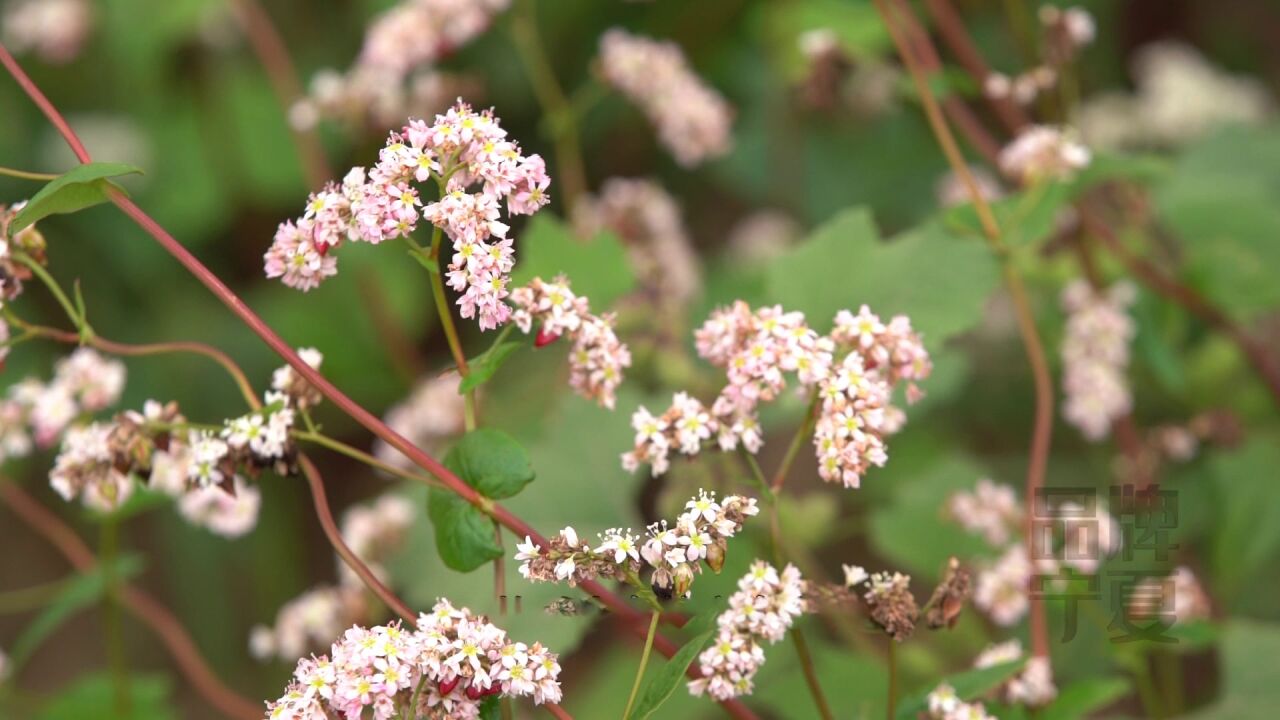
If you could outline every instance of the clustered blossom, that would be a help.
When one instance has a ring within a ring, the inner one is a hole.
[[[521,154],[519,146],[508,139],[491,111],[476,112],[461,101],[430,124],[414,118],[400,131],[392,132],[373,169],[353,168],[340,184],[332,183],[312,195],[302,218],[282,223],[265,258],[266,275],[306,292],[337,272],[336,260],[330,253],[346,240],[375,244],[412,234],[420,217],[443,229],[452,242],[453,252],[446,276],[449,286],[461,295],[457,300],[462,318],[476,317],[483,330],[505,324],[511,309],[505,304],[514,256],[507,225],[500,220],[504,201],[508,215],[533,214],[550,200],[545,192],[550,182],[541,156]],[[415,184],[434,179],[443,196],[424,207]]]
[[[700,260],[695,252],[675,199],[654,180],[616,177],[604,181],[598,196],[582,198],[573,208],[575,225],[580,234],[588,237],[602,231],[612,232],[623,241],[643,294],[639,299],[659,332],[673,324],[680,324],[685,307],[694,299],[701,287]]]
[[[599,316],[590,313],[588,298],[573,294],[566,278],[560,276],[550,283],[536,277],[526,286],[513,290],[510,299],[515,308],[512,318],[517,327],[526,334],[532,332],[535,321],[539,324],[536,344],[543,345],[565,335],[573,342],[569,355],[571,387],[580,395],[612,410],[616,399],[615,393],[623,378],[623,369],[631,365],[629,348],[618,339],[613,329],[614,317],[610,314]]]
[[[1119,283],[1104,291],[1095,291],[1085,280],[1076,280],[1066,287],[1062,294],[1062,304],[1068,315],[1061,351],[1063,365],[1064,417],[1079,429],[1088,440],[1097,441],[1107,437],[1113,421],[1132,410],[1132,398],[1125,374],[1129,361],[1129,345],[1137,329],[1125,310],[1135,299],[1135,290],[1129,283]]]
[[[1022,508],[1011,486],[996,483],[989,479],[984,478],[979,480],[973,492],[956,492],[949,499],[947,505],[948,514],[970,533],[980,535],[993,547],[1003,547],[1020,529],[1023,517]]]
[[[1130,618],[1141,621],[1157,619],[1175,624],[1208,619],[1211,613],[1210,599],[1191,569],[1185,566],[1179,566],[1170,575],[1163,577],[1144,578],[1134,586],[1128,598],[1127,613]]]
[[[774,643],[780,641],[799,616],[811,610],[805,597],[807,584],[796,567],[789,564],[780,572],[770,564],[758,559],[738,582],[739,590],[729,597],[728,609],[717,618],[718,630],[712,645],[698,656],[703,677],[688,682],[689,691],[696,696],[706,693],[719,702],[752,693],[753,678],[765,659],[763,641]]]
[[[83,48],[93,24],[93,6],[88,0],[14,0],[5,6],[0,27],[3,27],[5,43],[16,55],[31,51],[43,61],[52,64],[65,64],[75,59]]]
[[[365,617],[369,611],[364,584],[347,565],[338,560],[339,584],[312,588],[287,603],[278,610],[274,627],[256,626],[250,632],[250,648],[255,658],[264,660],[273,657],[291,659],[303,655],[307,650],[322,647],[341,633],[343,628]],[[385,561],[403,545],[405,535],[415,516],[413,504],[403,497],[388,494],[379,497],[373,503],[352,507],[343,517],[341,531],[344,542],[381,580],[386,581]]]
[[[428,452],[440,451],[444,442],[462,434],[465,428],[465,398],[459,391],[460,377],[456,371],[451,370],[438,374],[425,377],[416,384],[408,397],[387,411],[384,421],[390,428],[417,446]],[[374,445],[374,453],[378,460],[404,470],[415,467],[404,455],[379,439]]]
[[[1031,556],[1017,531],[1022,521],[1022,512],[1016,508],[1011,489],[981,479],[974,493],[957,493],[948,500],[948,513],[970,532],[981,535],[1002,552],[998,559],[981,567],[976,577],[973,596],[974,604],[1000,626],[1013,626],[1024,616],[1029,606],[1028,594],[1034,574],[1060,581],[1065,569],[1086,575],[1096,574],[1103,559],[1119,551],[1123,542],[1122,527],[1102,506],[1087,507],[1072,501],[1060,502],[1048,511],[1050,519],[1037,535],[1037,543],[1046,543]]]
[[[289,406],[300,411],[306,411],[318,405],[323,399],[323,395],[305,379],[291,365],[284,365],[275,370],[272,377],[272,389],[286,398]],[[318,370],[323,362],[323,354],[315,348],[299,348],[296,353],[310,368]]]
[[[721,95],[704,83],[690,68],[682,51],[677,45],[630,34],[615,27],[604,34],[600,42],[599,69],[605,81],[639,105],[657,129],[659,138],[682,166],[691,167],[728,153],[731,143],[730,130],[732,111]]]
[[[465,45],[488,28],[496,15],[508,9],[510,0],[403,0],[373,20],[366,32],[362,49],[355,62],[345,73],[330,69],[320,71],[312,79],[309,97],[295,105],[290,112],[291,120],[296,127],[309,128],[322,117],[337,117],[374,126],[388,126],[393,118],[406,116],[410,104],[431,104],[430,99],[442,97],[439,85],[452,83],[452,76],[437,71],[434,66],[439,60]]]
[[[927,717],[931,720],[996,720],[995,716],[989,714],[982,703],[966,703],[961,700],[953,687],[948,684],[943,683],[930,692],[927,698]]]
[[[1001,684],[994,692],[997,699],[1006,704],[1019,704],[1034,708],[1045,706],[1057,696],[1057,689],[1054,683],[1050,664],[1047,658],[1033,657],[1028,659],[1020,672]],[[980,669],[1018,660],[1023,657],[1022,646],[1016,638],[1005,642],[989,646],[975,660],[974,667]]]
[[[1068,179],[1078,171],[1088,166],[1091,160],[1091,154],[1088,148],[1073,139],[1073,133],[1058,127],[1042,125],[1033,125],[1022,130],[1015,139],[1002,149],[998,158],[999,167],[1004,174],[1015,181],[1029,185],[1048,180]]]
[[[753,311],[741,300],[729,307],[717,309],[695,334],[698,355],[726,371],[728,382],[709,410],[688,394],[676,393],[671,407],[658,417],[641,406],[632,417],[636,435],[634,449],[622,455],[622,466],[630,471],[647,462],[655,476],[668,470],[670,449],[677,446],[684,455],[695,455],[714,434],[721,450],[733,450],[740,444],[749,452],[756,453],[764,443],[756,407],[779,396],[787,387],[786,375],[793,372],[802,387],[813,388],[819,401],[813,439],[822,479],[857,488],[865,471],[888,461],[884,437],[897,431],[905,420],[905,413],[889,404],[895,385],[905,384],[908,403],[923,396],[916,383],[929,376],[933,367],[921,339],[905,316],[895,316],[887,325],[864,305],[856,315],[844,309],[837,314],[831,336],[821,336],[805,323],[803,313],[785,311],[778,305]]]
[[[852,566],[846,573],[846,585],[851,588],[863,585],[866,589],[862,598],[866,605],[871,619],[896,641],[905,641],[914,631],[919,612],[910,588],[911,576],[896,572],[879,572],[867,575],[863,569]]]
[[[1042,45],[1045,61],[1011,78],[1003,73],[993,72],[986,77],[983,84],[984,92],[990,97],[997,99],[1009,99],[1021,105],[1030,105],[1042,94],[1049,91],[1057,84],[1063,67],[1073,60],[1085,46],[1093,42],[1096,34],[1095,22],[1087,10],[1079,7],[1063,9],[1052,6],[1043,6],[1039,13],[1044,39]]]
[[[597,577],[624,578],[638,573],[644,563],[652,569],[650,580],[652,587],[666,596],[686,597],[696,575],[701,573],[703,561],[716,573],[722,567],[727,549],[727,541],[741,529],[746,518],[758,515],[756,499],[729,495],[718,501],[714,493],[702,491],[686,503],[685,510],[671,527],[665,520],[649,525],[644,542],[629,530],[611,529],[600,535],[601,542],[594,549],[569,526],[549,540],[547,548],[539,548],[528,536],[517,548],[515,559],[521,562],[519,573],[531,582],[565,581],[571,586]]]
[[[37,262],[44,264],[46,243],[44,237],[33,223],[14,234],[10,230],[13,220],[28,202],[24,200],[10,205],[0,204],[0,307],[20,296],[23,290],[23,282],[32,276],[32,271],[14,256],[14,251],[20,251]],[[0,349],[0,360],[7,354],[8,348]],[[4,324],[7,333],[7,323],[0,319],[0,324]]]
[[[465,608],[457,609],[446,600],[439,600],[430,614],[419,614],[416,631],[403,628],[399,622],[368,628],[352,626],[332,645],[330,654],[300,659],[284,696],[268,705],[267,718],[284,720],[288,718],[367,717],[382,720],[398,717],[407,704],[417,699],[417,706],[407,709],[407,716],[434,720],[479,718],[481,702],[488,696],[531,697],[536,704],[560,702],[562,693],[558,678],[560,671],[557,655],[536,642],[532,645],[508,640],[506,632]]]

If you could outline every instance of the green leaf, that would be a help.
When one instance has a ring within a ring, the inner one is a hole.
[[[119,163],[90,163],[79,166],[51,181],[33,196],[13,220],[9,232],[14,233],[50,215],[71,213],[108,201],[107,189],[114,189],[123,193],[124,190],[106,178],[142,173],[140,169],[133,166]]]
[[[131,675],[128,680],[129,709],[125,714],[115,711],[115,687],[109,673],[95,673],[77,679],[71,686],[60,690],[35,716],[36,720],[82,720],[89,717],[98,720],[175,720],[178,716],[169,699],[171,689],[169,680],[161,675]]]
[[[68,582],[62,590],[25,629],[13,645],[10,655],[14,667],[21,666],[42,643],[61,625],[78,611],[84,609],[102,598],[106,590],[106,577],[103,566],[99,565]],[[137,574],[144,567],[141,559],[133,554],[122,557],[115,565],[114,572],[120,581]]]
[[[694,659],[702,650],[716,630],[712,629],[699,634],[688,642],[661,667],[660,671],[643,687],[630,717],[634,720],[644,720],[652,715],[663,704],[667,701],[682,681],[687,669]]]
[[[468,361],[469,374],[460,382],[458,390],[459,394],[464,394],[489,381],[493,376],[513,353],[525,344],[522,340],[503,340],[507,332],[503,332],[490,348],[480,355]]]
[[[1074,720],[1087,717],[1093,712],[1109,705],[1129,692],[1130,684],[1127,679],[1114,677],[1107,678],[1094,678],[1077,681],[1061,689],[1056,699],[1036,716],[1038,720]]]
[[[496,527],[492,520],[477,508],[450,491],[431,487],[428,498],[428,514],[435,531],[436,548],[446,567],[462,572],[470,572],[501,556],[503,551],[496,541]]]
[[[528,453],[514,438],[502,431],[489,428],[483,428],[469,432],[458,441],[445,457],[443,464],[486,497],[498,499],[514,496],[536,477]]]
[[[566,224],[547,213],[540,213],[531,220],[523,235],[519,238],[521,258],[513,273],[513,282],[517,285],[524,285],[537,276],[548,281],[560,275],[566,276],[574,293],[588,298],[593,311],[598,313],[608,309],[615,300],[631,291],[635,285],[635,280],[625,247],[613,233],[603,232],[586,241],[579,239]]]
[[[901,720],[913,719],[928,707],[927,697],[932,690],[943,683],[950,685],[960,699],[967,702],[985,694],[1007,680],[1021,670],[1024,661],[1020,659],[984,668],[975,669],[945,677],[920,693],[900,702],[895,716]]]
[[[932,345],[964,331],[980,321],[984,302],[995,288],[999,278],[998,265],[983,241],[956,237],[932,222],[886,242],[881,240],[868,210],[862,207],[846,210],[813,232],[806,241],[777,260],[769,270],[766,281],[770,297],[790,310],[800,310],[820,332],[840,308],[855,311],[863,303],[883,317],[905,313]]]
[[[1213,562],[1208,564],[1216,574],[1215,585],[1223,597],[1237,598],[1238,591],[1247,586],[1256,573],[1274,565],[1274,560],[1280,552],[1280,504],[1274,501],[1276,467],[1280,467],[1280,446],[1274,436],[1255,436],[1246,446],[1229,454],[1215,454],[1209,461],[1208,470],[1216,497],[1215,505],[1218,509],[1217,529],[1211,543]]]
[[[481,704],[479,710],[479,714],[480,720],[500,720],[501,716],[501,704],[502,700],[501,696],[495,695],[486,698]]]
[[[1276,708],[1280,703],[1280,683],[1276,682],[1274,659],[1280,655],[1280,625],[1252,620],[1237,619],[1228,622],[1224,629],[1220,651],[1220,675],[1223,679],[1224,686],[1219,701],[1194,713],[1182,716],[1188,720],[1218,720],[1225,717],[1234,720],[1270,720],[1276,716]]]

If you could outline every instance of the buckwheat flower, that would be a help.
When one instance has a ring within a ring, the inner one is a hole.
[[[419,380],[407,398],[389,409],[383,419],[387,425],[414,444],[428,452],[440,451],[447,442],[462,434],[465,428],[465,398],[458,391],[460,377],[456,371],[450,370],[442,373],[426,376]],[[374,446],[374,454],[382,462],[407,470],[414,466],[399,452],[379,439]]]
[[[343,586],[323,586],[309,590],[286,603],[277,613],[274,626],[256,626],[251,632],[250,643],[252,656],[261,661],[277,658],[287,660],[301,656],[310,651],[321,649],[335,637],[339,636],[361,612],[363,606],[362,589]],[[330,688],[322,685],[321,690]]]
[[[188,470],[188,479],[192,486],[203,488],[213,487],[223,483],[226,477],[222,465],[228,455],[229,445],[206,430],[191,431],[188,440],[191,451],[191,463]]]
[[[65,64],[78,56],[92,28],[94,17],[93,6],[86,0],[14,0],[5,6],[3,15],[4,42],[17,54],[33,51],[42,61],[53,64]]]
[[[66,434],[50,475],[50,485],[64,500],[72,501],[91,483],[108,482],[114,486],[114,481],[108,478],[114,471],[108,439],[111,431],[109,424],[94,423],[84,426],[70,428]]]
[[[639,106],[657,128],[659,139],[682,166],[691,167],[727,153],[731,146],[730,129],[733,114],[723,98],[693,73],[679,47],[673,43],[651,40],[616,28],[605,32],[600,41],[599,68],[604,80]]]
[[[1044,707],[1057,696],[1057,689],[1053,681],[1051,666],[1047,658],[1033,657],[1028,659],[1022,672],[1009,679],[1003,687],[1003,694],[1007,702],[1011,704],[1017,703],[1033,708]]]
[[[26,398],[30,408],[28,416],[34,440],[37,446],[42,448],[51,446],[63,431],[80,413],[80,408],[73,395],[70,387],[64,383],[51,383],[47,385],[37,382],[23,389],[31,394]]]
[[[868,581],[868,587],[863,596],[872,620],[896,641],[901,642],[908,638],[913,633],[918,614],[918,608],[909,588],[910,576],[897,572],[891,574],[878,572],[871,575]]]
[[[1175,624],[1207,619],[1211,616],[1211,604],[1208,596],[1190,568],[1180,565],[1169,576],[1145,578],[1134,586],[1127,601],[1126,612],[1130,618],[1140,621],[1159,619],[1171,621]]]
[[[1020,183],[1031,184],[1047,180],[1068,179],[1091,162],[1091,153],[1085,146],[1073,140],[1069,131],[1052,126],[1034,125],[1022,130],[1016,138],[1000,152],[999,167],[1005,175]]]
[[[257,523],[261,502],[261,493],[257,487],[246,483],[240,476],[234,476],[232,494],[216,486],[197,487],[178,497],[177,506],[179,514],[190,523],[207,529],[215,534],[228,538],[240,537],[253,529]]]
[[[64,387],[77,401],[84,411],[95,412],[116,403],[124,387],[126,374],[123,363],[105,358],[92,348],[82,347],[56,363],[53,384]]]
[[[1132,407],[1132,397],[1125,375],[1129,360],[1129,345],[1137,330],[1125,310],[1135,300],[1133,287],[1124,282],[1102,292],[1094,291],[1086,281],[1079,280],[1066,287],[1062,295],[1062,305],[1069,315],[1061,349],[1063,362],[1064,418],[1080,429],[1087,439],[1097,441],[1107,437],[1113,421],[1129,412]]]
[[[370,569],[380,579],[386,580],[385,562],[402,547],[410,527],[418,515],[413,504],[401,495],[383,494],[371,503],[353,506],[343,516],[340,528],[342,536],[348,546]],[[343,584],[358,588],[364,584],[346,564],[339,559],[337,563],[339,578]]]
[[[1007,627],[1017,623],[1025,614],[1029,606],[1028,598],[1032,569],[1025,546],[1016,544],[1009,548],[993,566],[982,570],[977,574],[973,599],[975,605],[999,625]]]
[[[845,587],[852,588],[865,582],[869,579],[869,575],[863,567],[855,565],[842,565],[845,581]]]
[[[619,340],[613,331],[613,315],[591,315],[588,298],[574,295],[565,278],[561,277],[551,283],[535,277],[527,286],[512,291],[510,298],[515,310],[511,317],[519,329],[527,334],[533,331],[534,322],[539,323],[537,341],[540,346],[563,335],[573,342],[569,355],[570,369],[570,386],[581,396],[594,400],[604,407],[612,409],[616,401],[616,389],[622,382],[624,369],[632,364],[629,348]]]
[[[632,534],[629,529],[625,532],[620,529],[609,529],[602,536],[602,544],[593,551],[598,554],[612,554],[615,563],[621,564],[628,556],[637,563],[640,559],[637,541],[637,537]]]
[[[955,493],[947,500],[947,513],[969,532],[980,535],[993,547],[1002,547],[1018,532],[1022,523],[1023,513],[1012,487],[984,478],[979,480],[972,493],[961,491]]]
[[[660,416],[655,417],[642,405],[632,416],[632,424],[636,432],[636,443],[633,450],[622,455],[623,468],[633,471],[642,463],[648,463],[654,477],[664,474],[669,467],[669,452],[674,445],[684,455],[695,455],[701,450],[702,441],[718,430],[718,426],[700,402],[685,393],[675,393],[671,407]]]
[[[305,292],[315,288],[326,278],[337,275],[336,257],[321,252],[312,240],[313,224],[310,220],[299,220],[296,225],[291,220],[281,224],[277,231],[273,242],[264,257],[265,273],[268,278],[280,278],[286,285]]]
[[[285,365],[273,371],[272,382],[272,389],[287,396],[289,406],[301,410],[308,410],[322,402],[323,396],[319,390],[310,385],[292,366]],[[298,348],[298,356],[311,368],[319,370],[323,360],[323,354],[315,348]]]
[[[718,632],[712,644],[698,656],[702,677],[688,683],[689,692],[697,697],[705,693],[719,701],[750,694],[753,689],[752,679],[765,660],[763,642],[779,642],[799,616],[811,610],[805,596],[807,585],[794,565],[788,565],[780,572],[767,563],[757,560],[738,584],[739,590],[728,599],[728,609],[717,618]]]
[[[1101,506],[1096,505],[1092,508],[1087,508],[1077,503],[1068,501],[1060,503],[1054,516],[1063,529],[1063,547],[1059,557],[1063,565],[1068,566],[1083,574],[1095,574],[1103,559],[1119,551],[1123,540],[1123,532],[1118,522]]]
[[[947,684],[943,683],[930,692],[927,698],[927,714],[922,716],[932,720],[995,720],[995,717],[987,713],[984,706],[980,703],[966,703],[960,700],[954,688]]]
[[[10,387],[4,398],[0,402],[0,463],[10,459],[25,457],[30,454],[33,444],[29,429],[30,404],[21,399],[23,382]]]

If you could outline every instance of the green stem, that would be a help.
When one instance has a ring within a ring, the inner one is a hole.
[[[427,259],[435,270],[429,270],[428,274],[438,315],[445,333],[447,342],[461,377],[466,378],[469,374],[469,369],[457,330],[452,317],[451,307],[446,296],[442,277],[439,271],[439,255],[443,237],[442,229],[436,225],[433,230],[431,247]],[[469,432],[475,429],[476,425],[475,395],[473,390],[464,394],[464,428]],[[442,183],[441,192],[444,192]]]
[[[897,694],[898,696],[897,686],[898,682],[896,648],[897,642],[893,637],[889,637],[887,658],[888,670],[887,705],[887,716],[888,720],[894,720],[896,713]]]
[[[317,432],[310,432],[294,431],[291,436],[297,440],[311,442],[346,456],[377,469],[402,478],[411,480],[435,487],[443,487],[438,481],[428,476],[409,472],[384,462],[369,454],[335,439]]]
[[[1180,658],[1176,653],[1164,650],[1158,650],[1155,659],[1156,665],[1159,672],[1162,689],[1162,697],[1166,700],[1169,717],[1175,717],[1182,713],[1185,701],[1184,697]]]
[[[130,704],[127,660],[125,652],[121,608],[119,599],[120,579],[117,573],[119,550],[118,519],[109,515],[101,523],[99,557],[103,573],[105,588],[102,605],[105,641],[113,690],[113,700],[116,716],[128,717],[130,713]]]
[[[1140,699],[1145,716],[1149,718],[1163,718],[1169,716],[1165,713],[1159,691],[1153,680],[1147,656],[1138,656],[1132,664],[1132,669],[1134,673],[1134,683]]]
[[[816,389],[806,411],[806,416],[804,421],[793,437],[784,458],[775,474],[772,484],[772,488],[775,493],[779,492],[795,459],[804,441],[811,433],[816,422],[816,407],[819,400]]]
[[[790,632],[803,672],[808,687],[823,720],[833,720],[834,716],[820,685],[812,658],[804,635],[798,627],[793,627]]]
[[[776,500],[771,487],[756,459],[745,447],[740,445],[739,448],[740,453],[751,471],[751,477],[756,483],[762,494],[767,502],[774,504]]]
[[[54,296],[80,334],[82,343],[88,342],[94,334],[86,319],[82,317],[74,305],[57,282],[47,271],[43,266],[25,253],[15,252],[11,255],[19,262],[27,267],[35,274]]]
[[[627,720],[630,716],[641,685],[650,656],[657,627],[661,614],[660,609],[654,609],[651,615],[650,623],[640,663],[634,680],[623,716],[623,720]]]
[[[559,177],[564,187],[565,199],[563,210],[568,215],[586,190],[586,177],[578,133],[578,123],[574,105],[566,95],[555,75],[538,32],[535,9],[532,0],[520,0],[512,13],[511,28],[516,48],[527,71],[539,104],[548,117],[554,146]]]
[[[0,592],[0,615],[25,612],[45,606],[65,588],[68,581],[63,579],[15,590]]]
[[[428,681],[428,675],[424,673],[417,684],[411,697],[408,712],[408,718],[417,718],[417,711],[424,688]]]
[[[39,181],[49,181],[57,179],[60,175],[26,171],[0,166],[0,175],[8,176],[23,179]]]

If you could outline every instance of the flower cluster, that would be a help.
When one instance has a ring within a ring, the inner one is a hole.
[[[369,611],[364,584],[345,563],[338,561],[339,583],[312,588],[280,607],[273,627],[255,626],[250,633],[250,649],[255,657],[263,660],[273,657],[288,659],[299,657],[309,649],[322,647],[349,625],[365,617]],[[415,516],[414,506],[402,496],[386,494],[368,505],[355,506],[344,515],[341,530],[344,542],[384,582],[386,573],[382,563],[401,546],[408,528]]]
[[[666,309],[681,309],[697,295],[701,284],[700,260],[695,252],[675,199],[654,180],[616,177],[605,180],[597,197],[586,197],[573,207],[575,225],[581,234],[588,237],[606,229],[618,236],[627,247],[629,260],[645,293],[645,302],[659,306],[659,314],[668,317]]]
[[[659,138],[682,166],[691,167],[727,153],[731,145],[730,130],[732,111],[723,98],[693,73],[679,47],[674,44],[637,36],[616,28],[605,32],[600,41],[599,68],[604,80],[641,107],[657,129]]]
[[[947,514],[970,533],[983,536],[988,543],[995,547],[1002,547],[1019,532],[1023,519],[1022,508],[1011,486],[996,483],[988,478],[979,479],[973,492],[958,491],[950,496],[947,503]]]
[[[1104,558],[1118,552],[1122,543],[1122,530],[1118,522],[1101,506],[1088,507],[1072,501],[1064,501],[1049,510],[1050,521],[1037,536],[1044,547],[1037,547],[1034,559],[1015,531],[1025,517],[1015,506],[1011,489],[981,479],[974,493],[957,493],[948,500],[948,512],[970,532],[984,536],[992,545],[1003,549],[1001,556],[993,563],[989,563],[977,573],[974,591],[974,604],[999,625],[1012,626],[1024,616],[1029,606],[1028,593],[1034,574],[1059,580],[1065,567],[1082,574],[1095,574]]]
[[[559,702],[561,696],[558,657],[538,643],[531,645],[508,640],[506,632],[464,608],[460,609],[441,599],[430,614],[420,614],[416,630],[403,629],[398,622],[370,628],[352,626],[332,645],[330,654],[300,659],[284,696],[268,705],[267,718],[364,717],[367,707],[375,720],[399,717],[406,704],[416,700],[418,706],[407,709],[407,716],[434,720],[479,718],[481,702],[488,696],[531,697],[536,704]]]
[[[775,643],[782,639],[798,617],[811,609],[805,598],[807,586],[796,567],[788,565],[780,572],[768,563],[757,560],[739,581],[739,590],[729,597],[728,609],[717,618],[718,630],[712,645],[700,654],[699,661],[703,677],[688,682],[689,692],[698,696],[706,693],[719,702],[752,693],[753,678],[765,659],[762,641]]]
[[[898,642],[904,641],[913,633],[919,613],[918,608],[910,589],[910,576],[897,572],[879,572],[868,575],[862,568],[854,566],[846,569],[846,585],[850,587],[864,586],[866,589],[862,597],[873,621]]]
[[[1043,31],[1043,62],[1011,78],[1003,73],[991,73],[984,80],[983,89],[988,96],[997,99],[1009,99],[1021,105],[1030,105],[1042,94],[1052,89],[1058,82],[1062,68],[1074,59],[1083,47],[1093,42],[1096,34],[1096,26],[1092,17],[1084,8],[1076,7],[1062,9],[1052,6],[1045,6],[1040,9],[1039,16]]]
[[[299,411],[306,411],[318,405],[323,399],[323,395],[304,378],[291,365],[285,365],[274,370],[272,378],[272,389],[283,396],[289,406]],[[315,348],[299,348],[296,354],[310,367],[318,370],[323,362],[323,354]]]
[[[1022,130],[1015,139],[1001,150],[998,160],[999,167],[1006,176],[1020,183],[1028,185],[1047,180],[1066,179],[1087,166],[1092,159],[1089,149],[1073,139],[1072,133],[1060,128],[1042,125],[1033,125]]]
[[[32,271],[14,257],[14,251],[20,251],[39,263],[44,264],[46,241],[35,225],[30,225],[15,233],[9,231],[15,216],[28,204],[26,200],[10,205],[0,204],[0,308],[6,303],[15,299],[23,292],[23,282],[31,277]],[[0,360],[7,354],[8,348],[0,349]],[[7,323],[0,321],[7,333]]]
[[[1127,615],[1134,620],[1160,619],[1175,624],[1210,618],[1211,604],[1208,596],[1190,568],[1180,565],[1168,577],[1146,578],[1135,585],[1128,598]]]
[[[1021,671],[1000,685],[994,692],[997,698],[1005,704],[1021,704],[1030,707],[1044,707],[1057,696],[1057,689],[1053,681],[1052,670],[1047,658],[1033,657],[1028,659]],[[1023,657],[1022,646],[1016,638],[1011,640],[990,646],[975,659],[974,667],[980,669],[1018,660]]]
[[[44,63],[63,64],[74,60],[80,53],[92,28],[94,16],[92,4],[87,0],[16,0],[6,4],[0,26],[4,28],[4,42],[16,55],[32,50]]]
[[[418,382],[408,397],[387,411],[384,421],[389,427],[412,443],[428,452],[440,450],[444,442],[461,434],[465,428],[465,398],[458,392],[460,377],[456,371],[451,370],[438,374],[425,377]],[[374,445],[374,453],[379,461],[404,470],[416,467],[401,453],[379,439]]]
[[[360,55],[345,73],[330,69],[320,71],[312,79],[309,97],[291,108],[290,117],[295,126],[309,128],[322,117],[335,117],[372,126],[387,126],[397,117],[405,117],[410,105],[441,96],[439,85],[448,83],[450,77],[434,68],[436,62],[466,44],[489,27],[494,17],[509,6],[510,0],[402,0],[374,20],[367,30]]]
[[[631,356],[627,346],[618,339],[613,329],[614,317],[609,314],[598,316],[591,313],[588,298],[573,294],[565,277],[559,277],[550,283],[536,277],[526,286],[513,290],[510,299],[515,308],[512,318],[517,327],[526,334],[531,333],[535,322],[539,323],[537,345],[549,343],[563,335],[569,337],[573,344],[569,354],[571,387],[580,395],[612,410],[616,399],[615,393],[623,378],[623,369],[631,365]]]
[[[412,234],[420,217],[445,231],[454,248],[447,275],[448,284],[461,295],[457,301],[462,318],[477,317],[482,330],[505,324],[511,309],[503,302],[514,262],[512,241],[506,237],[508,226],[500,220],[504,201],[508,215],[531,214],[549,202],[545,191],[550,181],[540,155],[522,155],[518,145],[506,139],[506,132],[490,111],[476,112],[460,101],[430,124],[414,118],[400,131],[392,132],[373,169],[353,168],[340,184],[332,183],[311,196],[303,218],[282,223],[265,258],[266,274],[296,288],[307,291],[338,271],[331,252],[345,240],[378,243]],[[440,199],[424,207],[418,190],[412,185],[434,179],[441,193]]]
[[[718,501],[713,493],[702,491],[686,503],[685,510],[671,527],[665,520],[649,525],[644,542],[629,530],[611,529],[600,535],[601,542],[594,549],[569,526],[550,540],[547,547],[539,548],[528,536],[517,548],[520,574],[532,582],[565,581],[571,586],[597,577],[624,578],[638,573],[643,563],[652,568],[650,582],[653,588],[665,596],[686,597],[696,575],[701,573],[703,561],[717,573],[723,565],[728,540],[740,530],[746,518],[759,513],[755,499],[729,495]]]
[[[695,455],[714,434],[721,450],[734,450],[739,444],[753,454],[764,444],[756,407],[760,402],[774,400],[787,388],[787,373],[794,373],[801,386],[813,388],[818,402],[813,441],[822,479],[855,488],[868,468],[888,460],[884,437],[900,429],[906,415],[889,404],[894,387],[905,383],[907,400],[912,403],[923,394],[915,383],[929,376],[933,366],[920,338],[905,316],[896,316],[887,324],[863,305],[856,315],[844,309],[836,315],[832,334],[822,337],[805,323],[803,313],[785,311],[778,305],[754,311],[740,300],[729,307],[717,309],[695,334],[698,355],[726,371],[728,382],[709,410],[685,393],[675,395],[672,406],[658,417],[641,406],[632,417],[637,439],[634,448],[622,456],[623,467],[631,471],[644,461],[656,476],[668,470],[670,449],[677,446],[683,454]]]
[[[927,717],[931,720],[996,720],[995,716],[989,714],[982,703],[966,703],[961,700],[951,685],[943,683],[930,692],[927,698]]]
[[[30,451],[32,439],[40,447],[50,447],[76,418],[102,410],[116,402],[123,389],[126,375],[124,365],[118,361],[105,358],[91,348],[80,348],[55,364],[53,379],[48,384],[29,377],[10,387],[6,398],[0,406],[0,421],[3,425],[4,449],[6,456],[21,456]]]
[[[1062,304],[1068,315],[1061,351],[1063,365],[1064,417],[1081,431],[1088,440],[1097,441],[1107,437],[1113,421],[1132,410],[1132,398],[1125,374],[1129,360],[1129,345],[1137,329],[1125,310],[1135,298],[1134,288],[1127,283],[1120,283],[1105,291],[1095,291],[1085,280],[1077,280],[1066,287],[1062,294]]]

